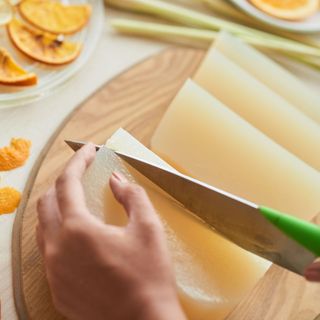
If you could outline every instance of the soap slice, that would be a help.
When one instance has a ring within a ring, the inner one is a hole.
[[[319,150],[320,132],[320,125],[314,121],[289,103],[282,97],[278,95],[243,69],[222,54],[217,50],[210,50],[197,72],[194,78],[196,82],[222,102],[276,142],[291,152],[316,169],[320,171],[320,154]]]
[[[307,218],[315,216],[320,210],[320,173],[286,150],[244,120],[199,86],[192,81],[188,81],[179,92],[160,123],[151,141],[152,150],[172,164],[178,164],[184,172],[198,179],[251,201],[261,205],[265,205],[296,216]]]
[[[225,32],[221,32],[210,50],[217,50],[253,76],[267,86],[276,93],[285,98],[290,103],[296,107],[315,121],[320,125],[320,95],[316,93],[305,85],[296,77],[287,70],[254,48],[246,44],[239,39]],[[210,75],[214,80],[214,75]]]
[[[119,171],[131,181],[135,181],[145,187],[157,211],[160,215],[165,227],[168,243],[174,264],[180,300],[190,320],[223,320],[230,311],[254,285],[263,274],[270,264],[264,260],[239,248],[216,234],[188,213],[179,205],[161,190],[119,159],[114,153],[105,147],[98,152],[95,162],[89,168],[84,177],[83,182],[88,205],[92,213],[108,223],[118,225],[125,225],[127,220],[126,216],[122,208],[113,198],[108,182],[111,172],[115,170]],[[123,130],[119,130],[107,142],[107,147],[139,157],[158,165],[174,170],[158,157]]]

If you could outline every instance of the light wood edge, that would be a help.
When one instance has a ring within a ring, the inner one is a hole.
[[[50,137],[35,163],[32,169],[22,194],[23,194],[20,204],[15,216],[12,233],[12,247],[11,251],[12,255],[12,280],[14,301],[17,315],[20,320],[31,320],[25,301],[25,298],[23,292],[23,281],[21,269],[21,231],[23,223],[23,216],[35,181],[42,164],[53,143],[61,131],[72,117],[76,113],[80,110],[83,105],[107,85],[125,74],[129,70],[127,69],[113,77],[102,85],[89,96],[71,112],[66,117]],[[174,49],[176,47],[168,47],[157,54],[149,57],[134,64],[130,68],[134,68],[144,63],[149,59],[154,58],[163,54],[167,51]]]

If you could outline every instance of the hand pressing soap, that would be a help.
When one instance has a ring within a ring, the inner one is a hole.
[[[188,81],[174,99],[159,125],[151,141],[152,150],[171,164],[178,164],[182,171],[202,181],[261,205],[268,206],[290,214],[304,218],[314,217],[320,210],[320,173],[276,143],[228,108],[206,91],[192,81]]]
[[[273,91],[284,98],[290,103],[315,121],[320,125],[320,95],[316,93],[305,85],[296,77],[287,70],[254,48],[246,44],[239,39],[227,33],[221,32],[210,50],[217,50],[221,53],[268,87]],[[213,82],[214,78],[213,74],[207,76],[211,78]],[[208,59],[210,59],[210,55],[209,53]],[[210,73],[209,68],[207,73]]]
[[[282,97],[278,95],[243,69],[222,54],[217,50],[210,50],[197,72],[194,78],[195,82],[208,91],[232,110],[286,149],[297,156],[311,166],[320,171],[320,153],[319,149],[320,133],[320,125],[314,121],[289,103]]]
[[[91,212],[107,223],[118,225],[125,225],[127,221],[126,215],[122,208],[114,199],[108,184],[108,179],[112,171],[116,170],[126,176],[129,180],[137,182],[145,188],[162,220],[165,227],[168,245],[173,259],[179,296],[188,318],[192,320],[222,320],[254,285],[263,274],[269,265],[266,261],[239,248],[216,234],[192,216],[161,190],[133,169],[125,164],[107,148],[103,148],[97,155],[96,159],[86,173],[83,182],[88,206]],[[123,130],[118,130],[107,143],[107,147],[139,157],[158,165],[175,170],[167,164]]]

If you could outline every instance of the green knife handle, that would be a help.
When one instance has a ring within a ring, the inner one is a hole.
[[[288,236],[296,241],[301,245],[319,257],[320,255],[320,226],[312,223],[278,211],[264,206],[260,206],[259,210],[270,222],[276,226],[283,232]]]

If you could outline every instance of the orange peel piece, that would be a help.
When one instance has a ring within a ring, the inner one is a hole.
[[[30,23],[41,30],[57,34],[71,34],[77,32],[85,26],[89,20],[91,13],[91,6],[86,4],[84,5],[66,5],[55,1],[45,0],[23,0],[19,6],[19,11],[22,17],[26,19]]]
[[[19,205],[21,198],[21,193],[15,189],[11,187],[3,187],[5,188],[0,188],[0,215],[3,214],[13,213]]]
[[[48,33],[46,33],[30,26],[19,20],[13,19],[7,26],[9,36],[14,45],[22,52],[31,58],[37,61],[52,65],[61,65],[69,63],[76,59],[80,53],[82,45],[78,43],[69,42],[61,40],[58,36]]]
[[[15,169],[24,165],[28,158],[29,158],[30,154],[31,141],[20,138],[13,138],[10,143],[10,146],[7,146],[0,149],[0,171],[7,171]]]
[[[307,18],[316,13],[319,9],[319,0],[251,0],[249,1],[259,9],[270,15],[281,19],[290,20],[302,20]]]
[[[7,51],[6,49],[0,47],[0,84],[6,85],[19,86],[26,86],[33,85],[37,84],[37,77],[34,73],[30,73],[25,70],[17,64]]]

